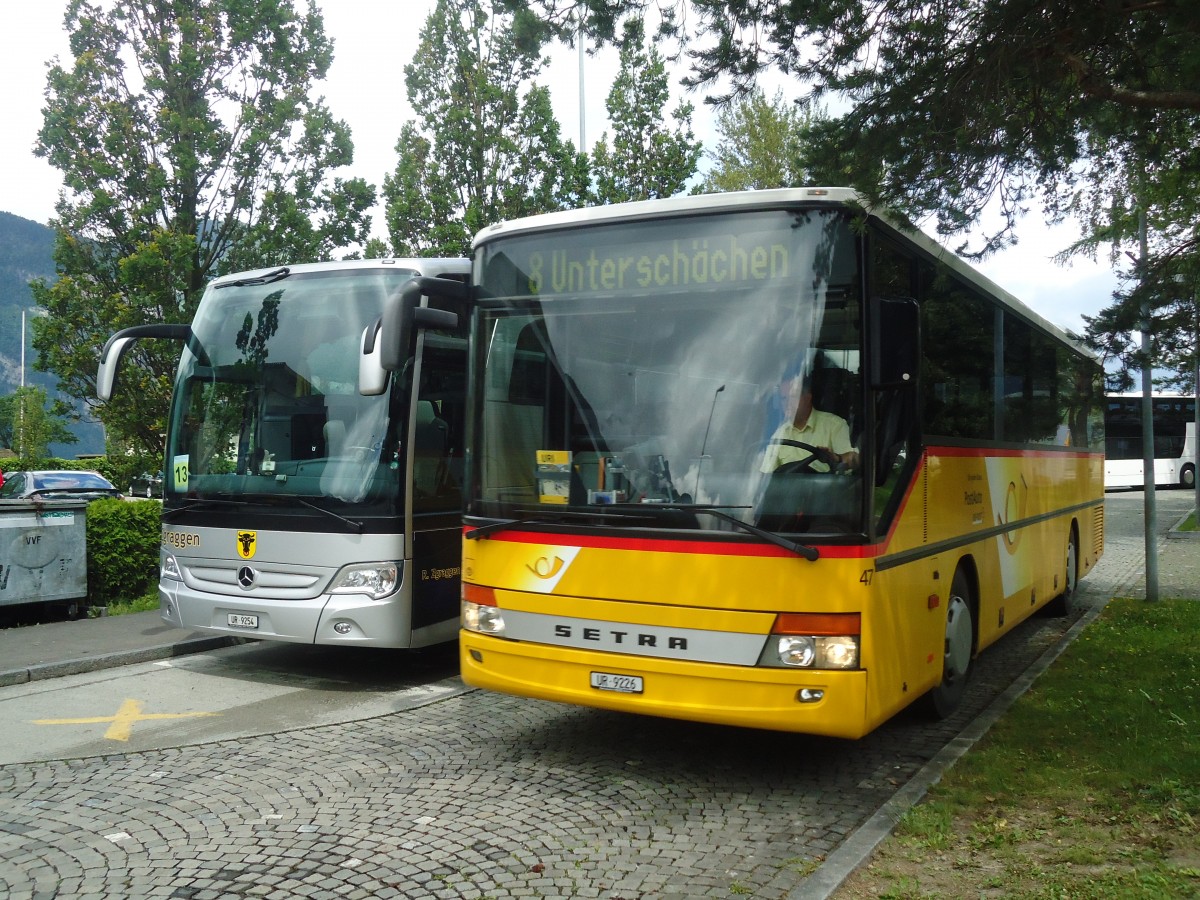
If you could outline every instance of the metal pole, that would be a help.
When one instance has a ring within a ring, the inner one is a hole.
[[[579,152],[586,152],[585,119],[585,61],[583,12],[579,12],[577,43],[578,41],[578,72],[579,94]]]
[[[24,414],[26,398],[24,391],[25,385],[26,346],[26,310],[22,307],[21,314],[21,338],[20,371],[20,385],[21,389],[18,402],[18,454],[23,461],[25,458],[25,443]]]
[[[1195,375],[1193,387],[1194,419],[1193,446],[1194,516],[1198,527],[1200,527],[1200,289],[1194,294],[1195,340],[1193,351],[1195,366]]]
[[[1141,307],[1142,323],[1141,347],[1143,358],[1143,367],[1141,372],[1144,485],[1144,521],[1146,600],[1153,603],[1159,601],[1159,580],[1156,530],[1155,455],[1153,418],[1152,335],[1152,318],[1149,298],[1144,298]],[[1140,263],[1139,269],[1144,280],[1148,249],[1145,208],[1139,212]]]

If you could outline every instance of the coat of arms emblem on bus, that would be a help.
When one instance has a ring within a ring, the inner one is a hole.
[[[237,549],[239,557],[243,559],[250,559],[254,557],[256,548],[256,531],[247,531],[239,530],[237,533]]]

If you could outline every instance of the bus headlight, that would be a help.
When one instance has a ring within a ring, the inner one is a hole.
[[[818,639],[821,644],[819,658],[823,659],[823,668],[836,669],[852,669],[858,666],[858,636],[828,636]]]
[[[329,594],[363,594],[373,599],[380,599],[395,592],[400,581],[401,564],[397,562],[377,562],[349,565],[340,570],[332,581],[328,590]]]
[[[461,604],[461,619],[464,630],[484,634],[501,636],[504,632],[505,626],[501,609],[494,606],[489,606],[463,600]]]
[[[181,573],[176,559],[173,554],[168,553],[164,555],[160,570],[161,578],[173,580],[182,581]]]
[[[812,666],[816,654],[813,637],[807,636],[788,636],[779,638],[777,651],[780,661],[789,666],[806,667]]]
[[[778,639],[777,650],[779,662],[786,666],[825,669],[854,669],[858,664],[858,639],[853,636],[785,636]]]
[[[767,642],[759,661],[759,665],[819,669],[847,670],[858,668],[861,620],[859,614],[779,614],[772,630],[772,640]]]

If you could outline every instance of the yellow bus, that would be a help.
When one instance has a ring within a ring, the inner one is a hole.
[[[919,698],[940,716],[958,705],[978,653],[1040,608],[1067,613],[1078,580],[1096,564],[1103,550],[1103,384],[1098,361],[1062,332],[926,236],[901,227],[846,188],[807,188],[675,198],[556,213],[499,224],[475,238],[460,647],[463,678],[471,685],[518,695],[659,716],[856,739]]]

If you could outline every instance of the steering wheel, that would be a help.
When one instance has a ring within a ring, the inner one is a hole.
[[[785,438],[775,438],[768,441],[768,445],[782,445],[796,447],[812,454],[805,459],[790,461],[781,465],[774,470],[775,474],[815,473],[811,466],[818,461],[824,463],[832,469],[839,465],[840,461],[833,452],[804,442]]]

